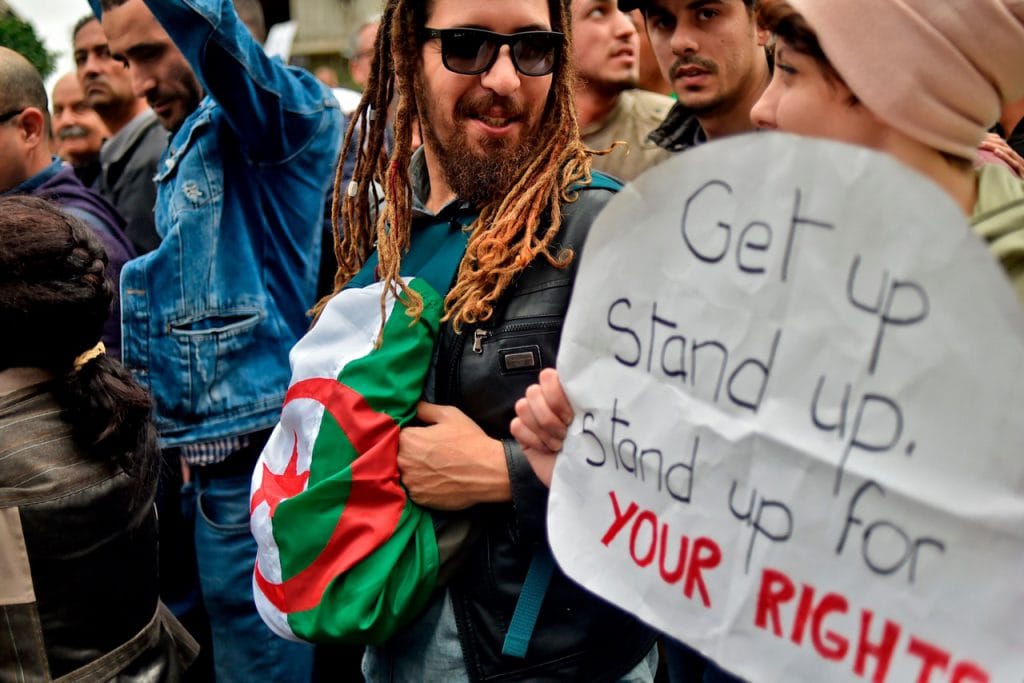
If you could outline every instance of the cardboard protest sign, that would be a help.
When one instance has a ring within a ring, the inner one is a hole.
[[[725,668],[754,681],[1015,681],[1024,678],[1024,337],[1024,315],[1004,275],[955,204],[937,186],[880,154],[835,143],[767,133],[732,139],[687,152],[647,173],[616,196],[595,224],[582,256],[557,365],[577,414],[554,474],[549,507],[549,534],[557,562],[570,577],[654,626],[706,653]]]

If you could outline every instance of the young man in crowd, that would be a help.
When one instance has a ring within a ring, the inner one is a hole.
[[[599,151],[609,148],[618,140],[626,143],[593,160],[593,168],[609,174],[623,181],[629,181],[651,166],[668,158],[670,154],[647,139],[649,134],[658,126],[673,104],[671,98],[651,92],[636,89],[639,75],[640,37],[629,15],[617,9],[614,0],[573,0],[571,7],[573,27],[573,61],[578,78],[575,91],[575,101],[582,140],[589,148]]]
[[[156,190],[153,178],[156,174],[158,161],[167,144],[167,132],[159,124],[143,98],[134,96],[125,64],[112,58],[101,24],[94,16],[88,15],[77,21],[72,34],[72,45],[77,75],[88,102],[100,117],[111,135],[100,151],[101,172],[99,190],[118,210],[126,222],[126,232],[139,254],[143,254],[155,248],[161,241],[155,229],[154,212]]]
[[[770,81],[770,67],[765,47],[769,37],[767,32],[758,29],[755,13],[755,0],[618,0],[618,7],[624,11],[641,10],[653,50],[663,73],[672,86],[678,100],[661,125],[651,134],[651,140],[668,151],[681,151],[708,140],[753,130],[749,117],[750,110]]]
[[[295,681],[308,679],[312,648],[275,638],[256,614],[250,585],[256,548],[248,527],[249,485],[254,463],[279,413],[288,380],[288,351],[308,325],[306,313],[314,298],[324,196],[338,155],[341,115],[330,92],[309,73],[269,59],[236,14],[230,0],[103,0],[102,25],[113,58],[126,63],[134,97],[144,97],[171,138],[156,175],[156,223],[163,240],[154,251],[128,265],[122,277],[125,362],[155,398],[155,423],[175,468],[180,455],[186,486],[181,493],[195,516],[194,544],[203,603],[209,616],[218,681]]]
[[[556,0],[494,0],[483,4],[454,0],[388,0],[368,87],[348,135],[358,154],[351,184],[344,188],[344,232],[340,234],[338,292],[350,284],[382,283],[383,294],[399,290],[408,299],[413,320],[428,313],[414,308],[424,297],[406,286],[407,278],[422,277],[439,285],[444,312],[430,309],[441,321],[433,350],[424,348],[419,360],[428,365],[424,402],[418,406],[419,426],[405,426],[395,444],[384,434],[368,435],[367,449],[395,448],[401,483],[413,501],[432,511],[441,527],[469,531],[458,540],[438,541],[439,551],[460,556],[408,625],[367,652],[363,669],[369,681],[412,680],[460,681],[505,678],[651,681],[654,673],[653,633],[631,617],[586,593],[556,569],[524,651],[505,654],[511,621],[535,553],[547,547],[544,520],[547,493],[507,430],[515,399],[543,366],[553,364],[579,252],[591,223],[617,186],[602,175],[589,182],[589,157],[579,137],[573,104],[567,3]],[[330,348],[360,347],[368,329],[352,323],[329,342]],[[393,153],[383,155],[386,117],[371,115],[387,109],[397,93]],[[414,154],[410,147],[414,119],[421,124],[425,141]],[[380,207],[373,198],[377,178],[387,178]],[[384,338],[380,351],[400,354],[404,347]],[[375,294],[369,307],[378,310]]]

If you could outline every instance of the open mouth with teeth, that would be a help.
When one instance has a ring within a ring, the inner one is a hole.
[[[479,113],[469,113],[468,118],[472,120],[477,121],[488,128],[498,130],[507,128],[518,121],[518,117],[505,115],[506,116],[498,116]]]
[[[516,120],[512,118],[503,118],[481,115],[472,117],[482,122],[491,127],[499,128],[504,127]]]

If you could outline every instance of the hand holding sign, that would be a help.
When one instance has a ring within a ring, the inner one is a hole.
[[[550,485],[556,454],[561,450],[567,431],[566,426],[571,423],[574,414],[562,387],[556,370],[548,368],[541,371],[538,383],[529,387],[525,397],[517,401],[515,408],[517,417],[512,422],[510,431],[520,444],[534,472],[545,485]]]
[[[1024,545],[1024,430],[1015,416],[1024,401],[1024,317],[1005,277],[951,200],[935,186],[885,156],[844,145],[762,132],[698,148],[661,165],[625,188],[596,222],[584,252],[557,365],[576,414],[555,469],[549,508],[549,535],[559,565],[581,584],[712,657],[726,668],[754,680],[1019,681],[1024,667],[1024,591],[1018,581]]]

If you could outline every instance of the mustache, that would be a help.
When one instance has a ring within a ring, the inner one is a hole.
[[[499,96],[492,93],[475,99],[463,99],[457,102],[455,109],[456,116],[466,118],[484,116],[494,110],[500,110],[505,118],[519,118],[525,113],[525,108],[522,103],[512,98]]]
[[[66,140],[70,139],[83,138],[89,136],[89,131],[78,125],[71,125],[58,130],[57,135],[60,140]]]
[[[711,74],[717,74],[718,70],[717,64],[713,61],[696,55],[685,55],[677,60],[673,63],[669,73],[674,73],[679,69],[683,67],[692,65],[697,66]]]

